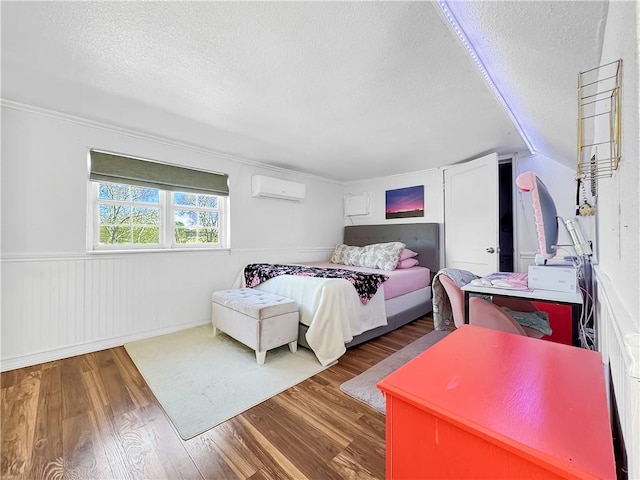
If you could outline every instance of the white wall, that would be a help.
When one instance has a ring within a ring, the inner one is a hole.
[[[2,108],[2,307],[2,370],[10,369],[122,344],[127,341],[210,321],[210,292],[231,287],[245,263],[256,261],[282,262],[326,259],[334,247],[342,238],[342,185],[318,178],[265,167],[205,150],[4,101]],[[87,152],[90,147],[230,174],[231,248],[227,250],[149,253],[86,253]],[[264,174],[306,183],[306,199],[299,203],[250,197],[252,174]]]
[[[365,180],[358,182],[350,182],[344,185],[344,195],[352,195],[362,193],[368,193],[371,200],[371,206],[369,215],[360,215],[344,218],[344,225],[374,225],[386,223],[390,224],[399,223],[442,223],[443,216],[442,169],[431,169],[388,177]],[[385,216],[386,198],[386,191],[401,188],[414,187],[424,184],[424,217],[400,218],[387,220]]]
[[[628,478],[640,480],[640,431],[638,427],[640,419],[640,195],[640,135],[639,108],[640,69],[639,50],[640,4],[636,2],[609,2],[609,6],[600,65],[619,59],[623,59],[622,102],[622,160],[618,169],[611,178],[599,179],[598,184],[599,193],[596,218],[597,246],[599,264],[596,268],[599,346],[605,362],[610,368],[628,459]]]
[[[600,245],[598,251],[601,268],[610,276],[628,310],[637,318],[640,311],[640,249],[640,146],[639,103],[638,18],[640,7],[637,2],[610,2],[601,63],[609,62],[623,58],[622,113],[622,160],[618,171],[611,178],[599,179],[598,184],[599,195],[597,220]]]
[[[444,221],[443,169],[433,169],[389,177],[349,183],[344,188],[345,195],[361,193],[369,193],[371,200],[370,215],[345,217],[345,225],[423,222],[434,222],[442,225]],[[559,214],[566,219],[575,217],[575,188],[574,171],[562,164],[541,155],[515,155],[513,161],[514,178],[525,171],[534,171],[544,182],[554,199]],[[530,199],[523,192],[515,192],[516,244],[515,258],[517,271],[525,271],[528,265],[533,264],[537,238]],[[385,220],[385,190],[421,185],[425,185],[425,216],[420,218]],[[593,217],[579,219],[589,239],[593,239]],[[560,243],[570,244],[570,239],[566,230],[560,229]],[[568,247],[565,254],[574,254],[573,250]],[[441,237],[441,246],[445,240]]]
[[[443,223],[442,169],[430,169],[411,173],[348,183],[344,185],[344,194],[370,193],[371,206],[369,215],[344,217],[344,225],[361,225],[407,223]],[[424,217],[419,217],[385,220],[385,195],[387,190],[411,187],[424,185]]]
[[[349,183],[344,185],[344,195],[368,193],[370,197],[370,215],[344,217],[344,225],[366,225],[412,223],[440,223],[440,246],[444,245],[444,231],[442,227],[444,215],[443,196],[442,169],[431,169],[404,174]],[[424,184],[424,217],[415,217],[387,220],[385,216],[386,198],[386,191],[395,189],[411,187]],[[441,248],[441,264],[444,265],[444,248]]]
[[[374,179],[346,184],[344,190],[345,195],[364,193],[369,193],[371,200],[370,215],[345,217],[345,225],[353,225],[395,223],[432,222],[443,224],[444,220],[443,169],[431,169],[396,176]],[[562,164],[541,155],[515,155],[513,159],[514,178],[522,172],[533,171],[542,179],[553,197],[559,214],[566,219],[575,216],[575,188],[574,171]],[[515,192],[516,247],[515,256],[517,271],[526,271],[528,265],[534,263],[534,252],[537,247],[537,238],[530,199],[523,192]],[[421,185],[425,185],[425,216],[420,218],[385,220],[385,194],[386,190]],[[592,226],[594,218],[581,218],[580,221],[589,239],[593,239]],[[560,243],[570,244],[570,239],[566,230],[560,229]],[[573,250],[568,247],[565,254],[574,254]],[[441,238],[441,245],[444,245],[444,238]],[[441,228],[441,236],[445,229]]]

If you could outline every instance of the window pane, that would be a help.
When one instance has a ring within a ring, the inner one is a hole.
[[[218,228],[218,218],[219,216],[217,212],[199,212],[198,215],[199,225],[203,227],[212,228]]]
[[[177,225],[176,223],[175,232],[175,243],[186,243],[187,229],[182,226]]]
[[[133,221],[134,224],[149,225],[159,225],[159,219],[160,217],[159,210],[160,209],[156,208],[135,207],[132,209]]]
[[[203,207],[214,208],[218,208],[218,197],[213,195],[212,195],[200,194],[202,195],[198,195],[198,201],[197,205]]]
[[[199,243],[218,243],[218,234],[217,230],[211,229],[201,229],[198,233],[198,239]]]
[[[198,233],[197,229],[193,228],[187,228],[182,226],[180,227],[176,227],[175,232],[175,244],[197,243]]]
[[[131,243],[131,231],[129,225],[123,226],[99,226],[99,240],[100,244],[116,244]]]
[[[174,204],[182,206],[196,206],[197,196],[199,195],[189,193],[175,192],[174,195]]]
[[[127,185],[108,183],[99,183],[99,190],[98,199],[106,199],[124,201],[128,201],[130,198],[130,187]]]
[[[137,202],[154,203],[159,203],[159,189],[136,187],[132,187],[132,197],[133,201]]]
[[[196,212],[188,210],[176,210],[174,213],[174,220],[176,226],[181,226],[190,227],[198,225],[198,216]]]
[[[99,223],[102,225],[117,225],[128,224],[130,215],[130,207],[118,205],[107,205],[101,204],[99,207]]]
[[[133,244],[159,244],[159,231],[158,227],[148,226],[142,226],[138,225],[133,227]]]

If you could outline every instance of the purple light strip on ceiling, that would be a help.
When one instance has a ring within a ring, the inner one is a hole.
[[[465,33],[445,0],[438,0],[438,5],[447,21],[460,40],[476,66],[482,75],[492,92],[511,120],[519,134],[527,146],[531,154],[537,153],[532,142],[511,108],[506,101],[485,67]]]

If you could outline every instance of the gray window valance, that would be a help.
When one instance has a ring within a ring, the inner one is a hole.
[[[128,157],[114,154],[91,150],[90,155],[91,160],[90,179],[96,181],[119,183],[166,190],[227,196],[229,195],[228,182],[228,175],[203,171]]]

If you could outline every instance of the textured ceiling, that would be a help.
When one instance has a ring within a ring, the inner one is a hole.
[[[14,2],[2,1],[2,99],[32,105],[169,138],[250,160],[348,182],[426,169],[461,161],[489,152],[510,153],[527,150],[524,142],[434,2]],[[449,4],[538,152],[570,165],[575,157],[577,72],[598,65],[607,2],[456,2]]]

